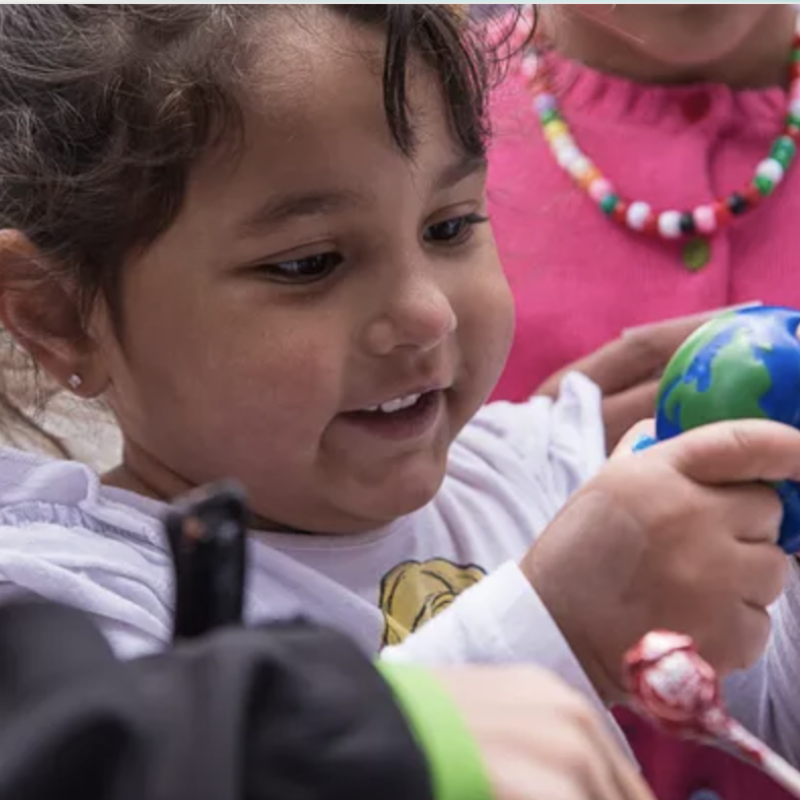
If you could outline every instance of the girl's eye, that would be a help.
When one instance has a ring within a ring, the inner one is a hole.
[[[468,239],[474,227],[489,221],[488,217],[475,213],[456,217],[428,226],[425,231],[423,237],[426,242],[445,244],[460,244]]]
[[[321,280],[329,276],[343,261],[342,255],[334,252],[328,252],[297,259],[293,259],[260,266],[258,270],[277,282],[290,283],[310,283]]]

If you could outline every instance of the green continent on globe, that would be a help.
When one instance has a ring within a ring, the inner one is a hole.
[[[731,320],[725,315],[697,332],[681,349],[665,373],[662,385],[669,388],[662,401],[663,414],[682,430],[689,430],[702,425],[725,420],[768,417],[759,403],[772,386],[772,378],[766,365],[758,356],[759,352],[769,351],[772,347],[766,342],[755,342],[752,329],[743,326],[735,328],[729,337],[722,337],[718,347],[713,347],[716,330]]]

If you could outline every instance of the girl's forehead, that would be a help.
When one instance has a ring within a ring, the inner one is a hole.
[[[196,225],[209,224],[237,239],[257,236],[296,217],[330,215],[381,203],[416,202],[414,196],[424,196],[436,182],[447,182],[481,168],[482,158],[468,158],[452,133],[442,93],[435,78],[422,68],[410,69],[407,86],[411,120],[418,143],[411,154],[404,153],[394,139],[386,117],[382,77],[359,50],[332,47],[327,42],[316,51],[315,58],[306,58],[302,69],[277,85],[271,81],[252,81],[243,104],[243,136],[235,152],[223,149],[199,164],[191,175],[183,209],[176,223],[176,232],[192,219]]]
[[[312,170],[321,178],[346,168],[360,173],[364,163],[378,153],[388,157],[405,159],[393,137],[387,118],[382,62],[385,43],[380,33],[345,25],[333,25],[344,30],[339,37],[311,37],[307,47],[298,47],[302,54],[291,71],[275,76],[275,62],[258,64],[242,88],[241,104],[243,131],[234,151],[223,147],[198,167],[195,182],[205,180],[219,181],[221,175],[232,170],[258,171],[278,177],[299,176]],[[421,149],[443,151],[456,149],[455,139],[451,132],[446,104],[438,77],[418,59],[412,56],[407,73],[406,89],[410,120]]]

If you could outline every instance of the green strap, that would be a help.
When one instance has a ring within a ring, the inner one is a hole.
[[[435,800],[492,800],[492,792],[476,742],[466,727],[459,709],[434,675],[424,668],[407,665],[396,665],[379,662],[376,666],[392,690],[411,727],[417,741],[428,760]]]

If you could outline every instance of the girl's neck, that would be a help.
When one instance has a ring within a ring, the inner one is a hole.
[[[613,31],[605,29],[582,14],[569,10],[570,6],[562,6],[563,12],[554,17],[551,12],[544,14],[541,23],[545,34],[554,44],[559,53],[595,69],[643,83],[665,84],[712,83],[725,84],[735,89],[786,86],[788,77],[787,61],[795,31],[796,8],[792,5],[772,5],[759,24],[737,48],[718,61],[699,66],[683,67],[657,61]]]
[[[146,498],[165,503],[171,503],[177,498],[188,493],[196,487],[174,472],[166,467],[130,441],[126,441],[122,464],[101,476],[101,481],[103,485],[131,492]],[[256,531],[264,531],[276,533],[306,533],[274,522],[251,513],[249,529]]]

